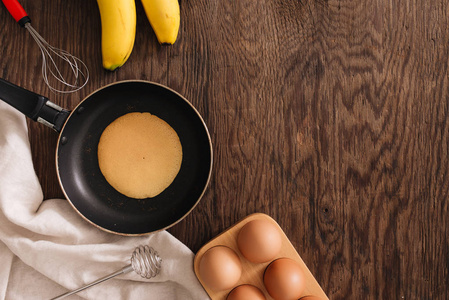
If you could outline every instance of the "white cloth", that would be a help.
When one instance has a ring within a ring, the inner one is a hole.
[[[129,264],[133,250],[140,245],[148,245],[154,248],[162,258],[162,272],[154,278],[147,280],[133,272],[116,277],[67,298],[68,299],[209,299],[193,272],[193,252],[169,233],[164,231],[140,237],[125,237],[104,232],[91,225],[81,218],[65,199],[51,199],[44,201],[42,191],[33,167],[25,119],[23,115],[0,100],[0,295],[0,299],[48,299],[77,288],[116,271]]]

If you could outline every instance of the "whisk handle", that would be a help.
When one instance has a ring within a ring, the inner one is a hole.
[[[89,288],[95,285],[103,282],[119,275],[128,273],[132,271],[133,269],[131,265],[128,265],[120,270],[111,274],[101,278],[82,287],[72,291],[66,292],[68,293],[63,294],[49,300],[57,300],[62,299],[69,296]]]
[[[18,22],[24,28],[25,24],[31,22],[31,20],[24,9],[21,5],[17,0],[2,0],[2,1],[11,15],[12,15],[16,22]]]
[[[15,85],[1,78],[0,79],[0,99],[7,103],[18,110],[31,119],[44,124],[59,132],[64,124],[69,115],[69,111],[63,109],[50,101],[45,97]]]

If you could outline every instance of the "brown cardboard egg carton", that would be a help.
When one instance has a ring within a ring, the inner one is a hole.
[[[289,240],[277,222],[267,215],[260,213],[256,213],[248,216],[204,245],[197,253],[194,260],[194,269],[197,277],[210,297],[214,300],[225,300],[234,287],[244,284],[250,284],[259,288],[264,294],[267,300],[273,299],[266,290],[263,281],[263,275],[266,268],[272,261],[278,258],[285,257],[291,258],[299,263],[305,275],[306,281],[306,287],[301,297],[310,296],[315,296],[324,300],[328,300],[328,298]],[[276,225],[279,229],[282,239],[282,246],[280,251],[274,259],[265,263],[253,263],[247,260],[239,251],[237,243],[237,237],[240,230],[246,223],[257,219],[266,220]],[[219,245],[226,246],[234,250],[240,259],[242,267],[242,274],[235,286],[227,290],[217,292],[210,289],[203,282],[199,273],[199,264],[204,253],[209,249]]]

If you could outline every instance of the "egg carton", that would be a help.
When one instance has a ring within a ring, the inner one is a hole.
[[[225,300],[233,289],[241,285],[248,284],[255,286],[262,292],[267,300],[273,300],[265,287],[263,279],[264,273],[269,264],[279,258],[290,258],[297,262],[304,274],[305,280],[305,288],[300,298],[308,296],[313,296],[317,299],[328,300],[328,298],[290,241],[276,221],[266,214],[256,213],[248,216],[204,245],[197,253],[194,260],[194,269],[197,277],[205,290],[213,300]],[[254,263],[249,261],[239,250],[237,239],[239,232],[244,225],[254,220],[264,220],[272,223],[278,228],[281,236],[281,243],[280,251],[270,261],[262,263]],[[202,279],[200,273],[200,263],[203,256],[208,250],[216,246],[225,246],[233,250],[238,256],[240,260],[242,269],[240,278],[233,286],[227,289],[218,291],[212,290]]]

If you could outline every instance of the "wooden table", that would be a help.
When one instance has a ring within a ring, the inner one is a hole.
[[[146,18],[141,3],[137,1],[137,33],[134,50],[127,63],[116,72],[104,71],[101,65],[101,44],[100,15],[95,1],[61,0],[22,0],[34,26],[51,44],[65,49],[83,59],[90,69],[91,79],[82,91],[69,95],[53,95],[42,82],[40,52],[29,34],[15,23],[0,4],[1,77],[26,88],[47,96],[55,103],[70,109],[91,92],[106,84],[125,79],[144,79],[167,85],[185,96],[202,114],[212,137],[214,157],[213,173],[208,190],[194,211],[169,231],[195,252],[206,242],[250,213],[263,212],[273,217],[281,226],[330,299],[448,299],[449,255],[449,71],[449,6],[447,1],[395,1],[309,0],[297,1],[263,0],[220,1],[216,0],[181,1],[181,27],[178,40],[174,46],[160,46]],[[62,197],[55,172],[54,157],[57,134],[43,125],[30,123],[30,138],[35,168],[46,198]]]

